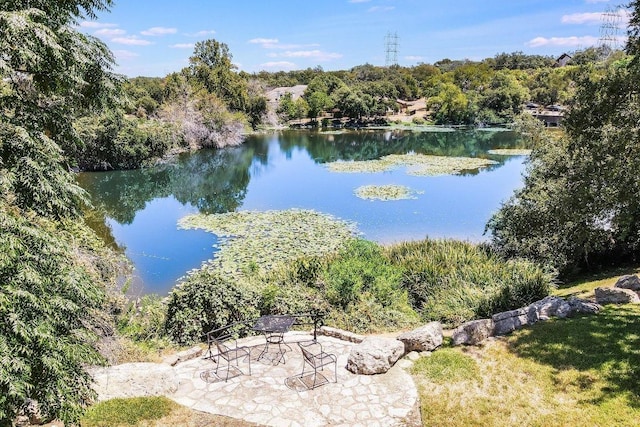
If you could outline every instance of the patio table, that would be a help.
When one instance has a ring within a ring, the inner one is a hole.
[[[287,362],[284,356],[287,351],[282,348],[282,344],[292,350],[284,341],[283,335],[292,327],[296,320],[295,316],[285,315],[266,315],[258,318],[252,328],[252,330],[263,333],[265,337],[265,347],[259,355],[257,361],[267,357],[269,353],[269,347],[277,346],[278,350],[274,354],[272,361],[275,364]]]

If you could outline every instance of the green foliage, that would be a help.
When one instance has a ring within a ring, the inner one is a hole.
[[[464,242],[449,240],[426,240],[419,242],[409,242],[391,246],[387,250],[387,255],[393,264],[403,268],[402,288],[407,289],[412,306],[421,313],[423,320],[438,320],[448,325],[453,326],[475,318],[488,317],[497,312],[518,308],[544,297],[549,294],[553,276],[531,263],[524,261],[512,261],[506,262],[486,248]]]
[[[214,94],[226,102],[232,110],[245,110],[248,101],[247,82],[234,72],[236,68],[232,63],[232,56],[227,45],[214,39],[209,39],[195,44],[193,55],[189,58],[190,66],[187,71],[189,76],[193,81],[206,89],[209,93]]]
[[[419,376],[423,376],[434,383],[441,384],[464,381],[476,381],[480,379],[480,372],[478,364],[473,358],[463,353],[458,349],[444,348],[435,352],[428,357],[423,357],[417,360],[411,369],[411,374]]]
[[[438,89],[438,95],[428,99],[427,103],[429,107],[433,112],[433,117],[437,124],[453,124],[466,123],[470,120],[469,109],[469,101],[467,97],[459,87],[452,83],[444,83]]]
[[[632,62],[613,62],[607,69],[585,68],[577,79],[578,87],[573,106],[565,119],[566,137],[552,138],[538,128],[530,128],[527,132],[534,142],[535,147],[530,158],[524,187],[511,198],[489,222],[488,229],[492,232],[494,245],[503,255],[525,257],[557,268],[564,277],[583,269],[590,269],[635,258],[640,248],[640,206],[637,195],[640,191],[640,179],[632,171],[640,167],[640,130],[637,125],[640,120],[640,100],[637,95],[639,67]]]
[[[339,324],[361,332],[405,326],[415,321],[415,313],[408,303],[407,293],[401,287],[401,270],[386,259],[380,246],[374,243],[363,240],[353,240],[342,250],[327,260],[327,266],[321,274],[320,279],[324,286],[323,292],[327,302],[336,308],[330,316]]]
[[[122,313],[118,314],[118,329],[121,334],[135,341],[141,342],[159,340],[165,336],[165,327],[167,307],[160,296],[153,294],[143,296],[143,297],[135,301],[129,301]]]
[[[83,146],[70,148],[67,152],[81,170],[127,169],[138,168],[156,159],[163,157],[170,148],[177,146],[180,139],[177,131],[173,125],[153,120],[142,120],[123,115],[119,112],[112,112],[99,116],[89,116],[78,120],[75,124],[78,134],[83,142]]]
[[[118,78],[109,71],[114,59],[106,46],[97,39],[78,32],[73,24],[111,6],[111,0],[90,0],[55,2],[35,0],[31,1],[4,1],[0,13],[0,82],[0,103],[3,115],[0,125],[0,289],[0,383],[0,425],[10,424],[27,399],[37,399],[44,417],[59,418],[70,424],[78,420],[86,403],[94,396],[89,375],[84,370],[86,365],[100,363],[101,359],[92,347],[95,337],[91,331],[103,320],[108,323],[99,326],[111,328],[104,314],[105,285],[113,271],[107,265],[110,254],[99,250],[93,234],[79,221],[79,211],[84,195],[69,172],[62,149],[79,142],[71,123],[79,114],[99,110],[112,104],[118,91]]]
[[[259,300],[255,291],[241,282],[225,278],[219,274],[204,268],[190,273],[169,295],[167,306],[167,314],[165,326],[168,335],[176,342],[182,344],[200,341],[208,331],[224,326],[228,324],[257,317]]]
[[[177,404],[165,397],[151,396],[149,397],[122,398],[111,399],[97,404],[90,407],[80,422],[83,427],[106,427],[126,425],[136,426],[143,421],[157,420],[170,414]]]
[[[0,425],[12,420],[27,398],[38,400],[43,414],[69,421],[76,421],[82,412],[83,404],[93,396],[90,377],[84,370],[84,365],[100,363],[101,359],[90,345],[95,338],[88,328],[95,320],[104,300],[104,283],[100,270],[92,266],[97,255],[90,248],[80,245],[84,238],[79,233],[88,233],[81,227],[60,225],[32,214],[24,214],[0,201],[0,318],[5,319],[0,324]]]

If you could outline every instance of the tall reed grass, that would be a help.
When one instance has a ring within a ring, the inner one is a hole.
[[[403,269],[402,287],[408,291],[411,303],[425,321],[438,320],[449,326],[454,326],[471,319],[491,316],[494,313],[524,306],[549,294],[553,284],[554,275],[533,263],[523,260],[505,261],[485,246],[454,240],[425,240],[417,242],[406,242],[388,247],[385,252],[391,263]]]

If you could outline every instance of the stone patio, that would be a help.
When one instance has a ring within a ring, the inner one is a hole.
[[[264,337],[252,337],[241,341],[240,345],[251,347],[251,377],[233,369],[228,382],[224,381],[224,369],[220,368],[221,379],[213,373],[215,366],[213,360],[198,358],[180,363],[173,367],[178,380],[177,390],[166,397],[195,410],[242,419],[262,425],[275,426],[390,426],[412,424],[406,418],[415,413],[418,396],[412,377],[400,366],[409,366],[408,361],[402,360],[386,373],[379,375],[355,375],[345,369],[350,348],[355,344],[330,337],[318,336],[324,351],[337,355],[337,383],[333,383],[333,365],[325,367],[323,385],[309,390],[313,374],[300,378],[303,364],[302,353],[295,342],[312,339],[311,335],[301,332],[290,332],[285,335],[285,342],[292,348],[285,353],[286,363],[274,364],[270,359],[275,353],[257,360],[264,347]],[[246,361],[240,360],[240,368],[244,373],[248,372]]]

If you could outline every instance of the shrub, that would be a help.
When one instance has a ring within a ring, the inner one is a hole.
[[[412,123],[416,125],[424,125],[425,123],[425,122],[424,118],[418,116],[414,116],[412,119]]]
[[[246,320],[257,316],[259,298],[255,290],[238,281],[232,281],[205,267],[189,274],[171,293],[168,298],[167,317],[165,325],[168,335],[176,342],[182,344],[190,343],[200,340],[209,331],[237,321]]]

